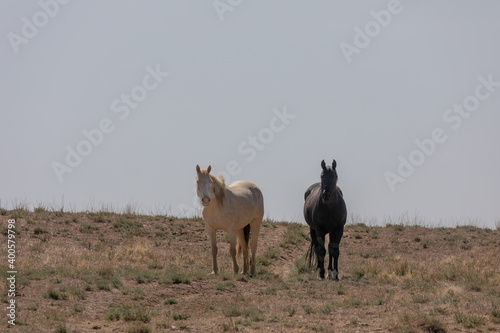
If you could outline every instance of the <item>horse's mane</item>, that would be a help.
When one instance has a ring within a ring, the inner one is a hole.
[[[225,181],[223,177],[218,177],[214,175],[210,174],[209,174],[214,185],[214,190],[215,196],[219,205],[222,205],[225,197]]]

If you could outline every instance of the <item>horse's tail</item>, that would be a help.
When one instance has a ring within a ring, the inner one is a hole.
[[[250,237],[250,223],[243,228],[244,234],[245,243],[246,249],[248,249]],[[237,256],[240,256],[242,252],[242,247],[238,239],[237,246]]]
[[[306,264],[308,268],[311,268],[313,266],[313,262],[315,257],[314,245],[312,239],[311,240],[310,246],[306,254]]]

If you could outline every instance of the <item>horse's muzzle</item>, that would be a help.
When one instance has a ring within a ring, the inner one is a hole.
[[[204,206],[208,206],[210,202],[210,198],[208,197],[203,197],[202,200],[202,205]]]

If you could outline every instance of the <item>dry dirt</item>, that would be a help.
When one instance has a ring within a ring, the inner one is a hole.
[[[126,332],[131,333],[185,331],[194,332],[252,331],[263,332],[500,332],[500,231],[470,227],[444,228],[426,228],[418,226],[391,225],[384,227],[368,227],[363,224],[347,225],[341,247],[339,282],[318,279],[303,263],[308,246],[308,229],[303,225],[265,221],[259,238],[257,276],[252,278],[240,275],[233,276],[227,240],[223,233],[218,233],[220,275],[211,276],[211,255],[202,220],[196,219],[184,220],[170,217],[127,215],[104,213],[72,213],[50,212],[40,209],[35,212],[0,210],[1,231],[0,268],[4,282],[7,277],[7,220],[16,219],[16,326],[7,325],[8,288],[2,283],[1,295],[0,332]]]

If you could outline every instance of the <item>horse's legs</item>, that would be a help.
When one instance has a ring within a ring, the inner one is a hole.
[[[328,245],[329,253],[329,261],[328,274],[330,279],[338,281],[338,260],[340,253],[339,249],[340,241],[342,237],[343,233],[343,227],[335,230],[329,233],[330,237],[329,246]],[[332,257],[333,259],[333,268],[332,265]]]
[[[218,272],[217,259],[217,251],[218,251],[216,243],[216,230],[211,227],[207,225],[206,226],[206,230],[208,234],[211,245],[212,256],[213,260],[213,269],[212,274],[217,274]]]
[[[319,270],[318,275],[319,279],[324,279],[325,272],[324,265],[324,258],[326,254],[326,250],[324,246],[324,235],[321,235],[321,232],[315,230],[311,228],[310,227],[310,232],[311,238],[316,256],[317,258],[317,270]]]
[[[230,246],[230,254],[233,261],[233,270],[235,275],[237,275],[239,272],[239,267],[236,260],[236,250],[237,234],[235,230],[231,230],[227,233],[229,234]]]
[[[255,276],[256,270],[255,266],[256,258],[257,246],[259,234],[260,226],[262,221],[262,217],[258,218],[254,218],[250,223],[250,243],[251,253],[250,272],[250,276]]]
[[[316,247],[317,244],[316,231],[310,227],[311,246],[310,250],[314,251],[314,253],[316,256],[317,259],[318,257]],[[313,253],[310,253],[309,255],[308,264],[311,265],[312,263],[312,258],[314,258],[314,257]],[[317,262],[317,267],[318,269],[319,265]]]
[[[320,279],[324,279],[325,275],[324,262],[326,251],[324,244],[325,244],[325,235],[318,231],[317,236],[316,252],[318,259],[319,277]]]
[[[243,274],[248,274],[249,268],[249,256],[248,245],[247,241],[245,237],[244,229],[238,229],[237,234],[239,245],[243,254]]]

